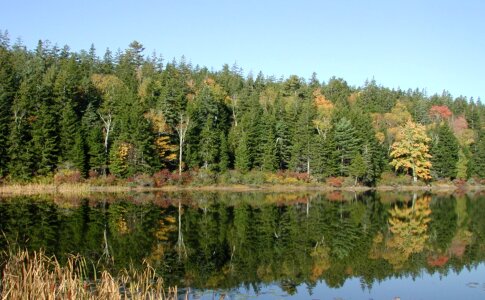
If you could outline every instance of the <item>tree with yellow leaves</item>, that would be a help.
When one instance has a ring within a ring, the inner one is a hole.
[[[427,180],[431,178],[430,173],[431,164],[428,143],[430,142],[430,138],[426,134],[424,126],[413,122],[409,119],[405,125],[401,127],[396,137],[396,141],[392,144],[391,149],[390,156],[392,160],[390,164],[396,169],[412,170],[413,181],[416,182],[418,177]]]
[[[391,233],[391,237],[386,242],[386,251],[382,256],[387,260],[397,269],[401,268],[411,255],[415,253],[422,253],[429,238],[428,225],[431,220],[430,216],[431,212],[430,206],[431,196],[423,196],[418,198],[413,198],[413,204],[411,207],[405,206],[401,208],[397,206],[390,210],[389,225],[389,229]]]

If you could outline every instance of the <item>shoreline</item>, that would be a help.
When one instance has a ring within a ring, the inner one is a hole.
[[[51,194],[63,194],[78,195],[96,193],[117,193],[140,192],[185,192],[189,191],[212,192],[303,192],[307,191],[318,192],[328,192],[335,191],[358,192],[374,191],[389,192],[408,192],[417,191],[440,192],[459,192],[481,191],[485,190],[485,185],[468,185],[460,187],[453,185],[432,185],[428,186],[416,185],[401,185],[387,186],[383,185],[374,187],[357,186],[337,187],[326,185],[280,185],[276,184],[250,185],[217,185],[197,186],[183,185],[179,186],[173,185],[168,185],[160,187],[133,187],[121,185],[105,186],[97,186],[85,183],[77,184],[31,184],[9,184],[0,186],[0,196],[32,195]]]

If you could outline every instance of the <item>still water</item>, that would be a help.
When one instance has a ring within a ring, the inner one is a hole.
[[[105,268],[115,272],[130,266],[141,267],[145,260],[164,278],[166,285],[177,285],[182,294],[188,293],[190,299],[469,299],[485,299],[485,197],[478,195],[385,194],[343,194],[336,192],[327,194],[237,193],[221,192],[217,193],[180,193],[96,194],[86,198],[19,197],[0,199],[0,250],[15,247],[41,249],[63,261],[71,254],[80,253],[100,269]]]

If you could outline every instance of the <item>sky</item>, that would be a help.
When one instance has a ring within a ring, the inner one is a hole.
[[[0,0],[0,30],[7,30],[13,42],[19,37],[29,49],[34,49],[39,39],[63,46],[67,44],[74,51],[88,49],[92,43],[101,58],[108,47],[114,52],[118,49],[124,50],[135,39],[144,45],[146,56],[155,51],[167,60],[184,56],[193,64],[219,70],[223,64],[238,64],[245,73],[251,72],[255,75],[261,70],[265,76],[284,77],[295,74],[308,80],[315,71],[320,81],[326,81],[333,76],[342,78],[353,86],[363,86],[366,80],[376,79],[377,84],[390,88],[423,89],[430,95],[447,90],[454,96],[485,97],[485,1],[479,0],[375,0],[292,1],[280,0],[174,0],[170,1],[158,0],[80,0],[76,1],[58,0]]]

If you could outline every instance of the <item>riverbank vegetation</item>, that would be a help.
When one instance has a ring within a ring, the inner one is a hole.
[[[92,274],[97,272],[93,265],[87,264],[85,259],[78,255],[69,257],[66,263],[61,265],[55,257],[46,255],[43,250],[30,252],[24,250],[10,253],[4,253],[1,268],[2,273],[0,289],[0,299],[108,299],[112,300],[123,299],[177,299],[177,288],[170,288],[165,292],[162,278],[155,275],[154,269],[147,265],[142,271],[132,270],[123,270],[116,278],[106,270],[100,272],[99,278]]]
[[[191,63],[184,58],[168,61],[156,54],[146,55],[142,44],[133,41],[126,50],[113,53],[108,48],[102,57],[98,57],[94,45],[87,51],[73,52],[67,46],[61,47],[40,40],[36,49],[29,50],[20,42],[11,43],[6,32],[0,32],[0,173],[0,182],[5,185],[19,183],[46,183],[58,185],[83,182],[93,186],[120,185],[160,186],[164,185],[298,184],[355,185],[365,186],[410,184],[415,185],[437,182],[480,184],[485,176],[485,142],[484,136],[485,109],[479,98],[454,97],[445,91],[441,94],[428,95],[422,90],[390,89],[379,85],[372,79],[360,87],[349,86],[345,80],[334,77],[323,83],[313,73],[308,80],[292,74],[287,79],[243,72],[237,65],[225,65],[219,70],[211,70]]]

